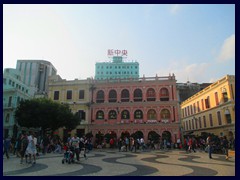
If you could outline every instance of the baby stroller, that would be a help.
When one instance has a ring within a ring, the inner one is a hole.
[[[69,164],[74,163],[74,150],[75,150],[73,146],[70,146],[70,148],[67,147],[64,153],[64,158],[62,160],[62,164],[66,163],[65,162]]]

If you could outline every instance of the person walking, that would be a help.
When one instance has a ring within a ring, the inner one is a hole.
[[[9,158],[9,154],[8,153],[11,143],[11,138],[9,135],[6,139],[5,137],[4,143],[4,147],[3,156],[6,152],[6,156],[8,160]]]
[[[121,138],[119,138],[118,143],[118,148],[119,152],[120,152],[123,145],[123,142]]]
[[[26,153],[29,157],[29,162],[28,162],[29,164],[32,163],[32,156],[33,158],[33,164],[36,164],[36,154],[37,152],[36,147],[37,139],[33,133],[31,132],[29,136],[28,137],[28,145],[26,151]]]
[[[19,149],[21,159],[20,162],[21,165],[23,163],[23,159],[25,155],[26,150],[28,145],[28,141],[27,137],[25,133],[24,132],[21,136],[21,140],[19,141],[20,151]],[[27,160],[26,161],[27,163]]]
[[[71,146],[75,147],[74,148],[74,152],[76,155],[77,162],[78,161],[80,161],[79,153],[80,153],[79,147],[80,139],[81,138],[77,137],[77,134],[75,134],[70,141]]]
[[[197,142],[196,138],[194,137],[192,137],[192,149],[195,153],[196,152]]]
[[[42,140],[41,145],[42,143],[42,149],[43,147],[42,152],[44,156],[47,152],[48,150],[48,147],[50,143],[49,139],[46,133],[45,133]]]
[[[222,143],[223,149],[225,155],[225,159],[228,160],[229,158],[228,152],[229,148],[229,142],[226,136],[224,136],[223,139]]]
[[[16,155],[17,157],[21,157],[21,152],[20,154],[21,148],[21,143],[22,139],[21,141],[22,137],[22,133],[21,135],[20,133],[17,139],[16,148]]]
[[[80,138],[79,147],[79,153],[80,155],[82,150],[83,151],[83,155],[86,160],[87,158],[86,153],[87,145],[88,141],[86,137],[82,137]]]
[[[211,135],[209,135],[206,140],[206,142],[208,146],[208,150],[209,158],[212,159],[212,146],[213,142],[210,136]]]
[[[131,152],[132,152],[134,148],[134,152],[136,152],[136,141],[132,136],[131,139]]]

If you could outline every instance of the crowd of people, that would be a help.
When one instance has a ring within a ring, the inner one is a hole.
[[[208,152],[210,160],[211,158],[212,160],[212,153],[216,153],[225,154],[225,157],[227,161],[229,157],[228,152],[229,149],[234,149],[235,147],[235,140],[228,140],[226,136],[220,137],[221,138],[215,137],[214,138],[209,135],[206,139],[206,140],[203,138],[196,139],[195,137],[188,137],[184,138],[184,147],[187,153],[196,152],[196,149],[202,150],[203,151]]]
[[[47,153],[63,153],[65,154],[71,152],[78,162],[82,151],[85,158],[87,158],[85,153],[93,148],[92,139],[88,138],[84,137],[86,136],[78,137],[76,133],[73,137],[69,136],[64,143],[59,136],[55,136],[44,134],[43,137],[37,137],[35,133],[32,132],[28,133],[21,133],[15,141],[9,136],[3,140],[3,156],[5,153],[8,160],[9,158],[9,151],[21,159],[20,163],[36,164],[36,158],[41,152],[44,156]],[[173,148],[184,148],[186,151],[186,153],[196,152],[196,150],[204,151],[208,152],[210,160],[212,157],[212,153],[221,153],[225,154],[227,160],[229,158],[228,153],[229,148],[234,149],[235,145],[235,140],[228,140],[226,136],[218,138],[213,138],[209,135],[206,139],[204,138],[197,138],[187,136],[189,137],[185,137],[182,143],[179,139],[174,147],[171,142],[165,139],[159,138],[157,145],[153,140],[149,140],[146,144],[143,138],[124,137],[119,139],[111,138],[109,142],[110,144],[110,148],[118,148],[119,152],[122,151],[127,151],[136,152],[137,150],[144,151],[147,149],[153,150],[156,149],[160,149],[167,150]],[[104,148],[105,146],[103,142],[99,143],[95,146],[98,148]]]
[[[20,158],[20,163],[23,164],[23,163],[30,164],[36,164],[36,157],[41,153],[43,156],[47,153],[58,153],[63,154],[67,152],[70,148],[71,147],[73,147],[73,152],[76,159],[77,161],[81,160],[79,155],[83,150],[84,157],[87,158],[86,156],[86,152],[92,149],[92,147],[91,138],[86,138],[85,136],[79,137],[75,134],[73,137],[69,136],[66,142],[63,142],[59,136],[54,136],[45,134],[43,137],[37,137],[35,133],[33,132],[29,132],[31,133],[24,133],[20,134],[16,140],[15,140],[9,136],[3,140],[3,155],[4,157],[5,153],[8,160],[10,158],[9,153],[11,153],[16,156]]]

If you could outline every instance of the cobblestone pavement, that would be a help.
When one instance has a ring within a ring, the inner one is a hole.
[[[87,154],[88,158],[86,159],[81,156],[80,161],[72,164],[62,164],[63,154],[52,154],[40,155],[37,159],[36,164],[20,164],[20,159],[10,155],[10,159],[3,158],[3,175],[6,176],[235,176],[235,157],[228,158],[230,159],[226,161],[224,155],[213,154],[213,159],[208,159],[208,154],[204,152],[188,153],[178,150],[166,151],[158,150],[143,152],[118,152],[118,150],[104,149],[100,150],[96,149]]]

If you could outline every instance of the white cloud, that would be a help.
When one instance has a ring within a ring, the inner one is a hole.
[[[209,64],[207,63],[202,63],[196,64],[198,63],[191,64],[187,64],[186,61],[179,60],[181,61],[172,61],[168,68],[160,69],[158,72],[158,74],[163,74],[167,75],[170,73],[174,73],[177,81],[179,83],[183,83],[188,81],[188,80],[193,83],[196,82],[198,83],[209,82],[209,77],[207,71],[208,73]]]
[[[218,57],[218,62],[225,62],[235,59],[235,34],[232,35],[225,40],[221,48],[221,50]]]
[[[171,5],[170,12],[171,14],[175,14],[179,11],[182,6],[183,5],[177,4],[173,4],[175,5]]]
[[[213,83],[219,80],[218,78],[211,78],[209,82],[209,83]]]

